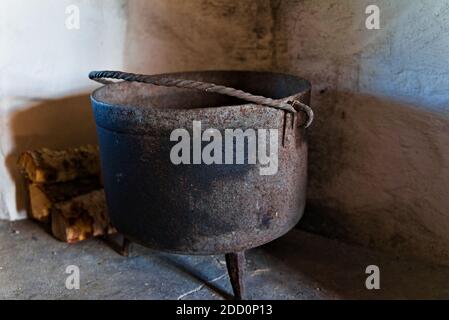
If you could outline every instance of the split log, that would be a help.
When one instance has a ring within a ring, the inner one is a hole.
[[[36,151],[28,151],[22,154],[19,159],[19,164],[28,181],[31,206],[30,216],[37,220],[47,222],[51,221],[52,234],[58,239],[70,243],[81,241],[94,236],[100,236],[115,233],[115,229],[111,226],[107,215],[106,202],[101,179],[98,146],[87,145],[82,147],[60,150],[41,149]]]
[[[28,179],[35,183],[45,183],[69,181],[74,179],[83,178],[91,176],[100,176],[99,150],[97,146],[89,145],[73,148],[63,150],[52,150],[45,148],[38,150],[24,152],[19,159],[19,164]]]
[[[80,241],[90,238],[93,235],[92,220],[88,215],[83,215],[79,217],[75,218],[65,218],[62,214],[58,212],[54,212],[51,217],[52,221],[52,230],[53,236],[62,241],[70,243],[74,243]]]
[[[98,177],[88,179],[83,179],[66,182],[50,184],[43,184],[29,183],[29,192],[31,209],[30,216],[34,219],[45,222],[49,220],[50,213],[53,207],[59,203],[62,203],[80,195],[88,193],[103,188]]]
[[[62,241],[72,243],[84,240],[93,236],[98,236],[115,233],[115,229],[110,224],[107,214],[105,197],[103,189],[99,189],[73,198],[69,200],[57,203],[51,208],[52,232],[55,237]]]

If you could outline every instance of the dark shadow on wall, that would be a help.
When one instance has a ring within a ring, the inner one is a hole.
[[[445,195],[449,187],[449,116],[443,112],[439,112],[369,95],[332,91],[314,92],[312,103],[317,119],[309,130],[309,183],[306,213],[299,226],[309,231],[406,256],[424,258],[441,263],[449,263],[448,245],[449,215],[446,209],[449,205],[449,198]]]
[[[124,61],[124,67],[129,71],[139,73],[162,73],[186,71],[222,70],[249,70],[270,71],[276,49],[273,45],[273,9],[270,5],[272,1],[257,1],[253,2],[220,0],[182,1],[156,1],[134,0],[127,3],[128,22],[125,42]]]
[[[27,193],[25,189],[25,183],[17,165],[18,158],[22,152],[44,147],[57,149],[77,146],[90,143],[96,143],[95,125],[89,99],[89,94],[79,94],[81,95],[70,96],[58,99],[38,101],[10,115],[9,126],[13,147],[11,152],[6,157],[5,163],[10,175],[16,184],[16,203],[18,211],[26,210],[28,206]]]

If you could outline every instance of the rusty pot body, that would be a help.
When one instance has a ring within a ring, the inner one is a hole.
[[[301,218],[305,204],[307,172],[307,143],[304,129],[299,125],[300,119],[293,123],[291,116],[282,111],[268,107],[257,105],[220,95],[185,89],[159,87],[141,83],[122,82],[104,86],[96,90],[91,97],[96,122],[100,148],[102,169],[109,214],[113,224],[120,232],[132,240],[154,249],[187,254],[214,254],[240,251],[261,245],[279,237],[292,228]],[[201,121],[202,129],[213,128],[219,130],[225,138],[224,129],[278,129],[278,172],[273,175],[260,175],[260,162],[254,164],[182,164],[174,165],[170,159],[171,148],[178,142],[170,141],[170,135],[174,129],[184,128],[192,134],[192,121]],[[292,98],[309,104],[310,84],[303,79],[288,75],[268,73],[229,71],[209,71],[188,73],[166,74],[162,76],[204,81],[230,86],[249,92],[277,99]]]

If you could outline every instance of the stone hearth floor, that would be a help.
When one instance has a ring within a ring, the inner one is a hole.
[[[224,299],[230,296],[231,290],[223,256],[184,256],[155,252],[133,243],[129,258],[119,256],[100,240],[91,240],[72,245],[59,242],[46,233],[40,226],[30,221],[9,222],[1,221],[0,226],[0,299]],[[247,274],[246,283],[249,298],[256,299],[449,299],[449,268],[415,261],[400,259],[297,230],[293,230],[285,236],[267,245],[251,250],[247,254]],[[366,290],[365,285],[365,270],[368,265],[378,265],[381,273],[380,290]],[[65,286],[67,265],[77,265],[80,270],[80,290],[68,290]]]

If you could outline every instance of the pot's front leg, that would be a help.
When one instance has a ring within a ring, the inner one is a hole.
[[[122,241],[118,243],[112,239],[110,235],[104,235],[103,238],[107,245],[120,255],[128,258],[129,254],[130,240],[124,236],[122,236]]]
[[[235,252],[226,254],[225,256],[227,268],[233,290],[235,299],[240,300],[244,299],[245,294],[244,279],[245,257],[244,251],[240,252]]]

